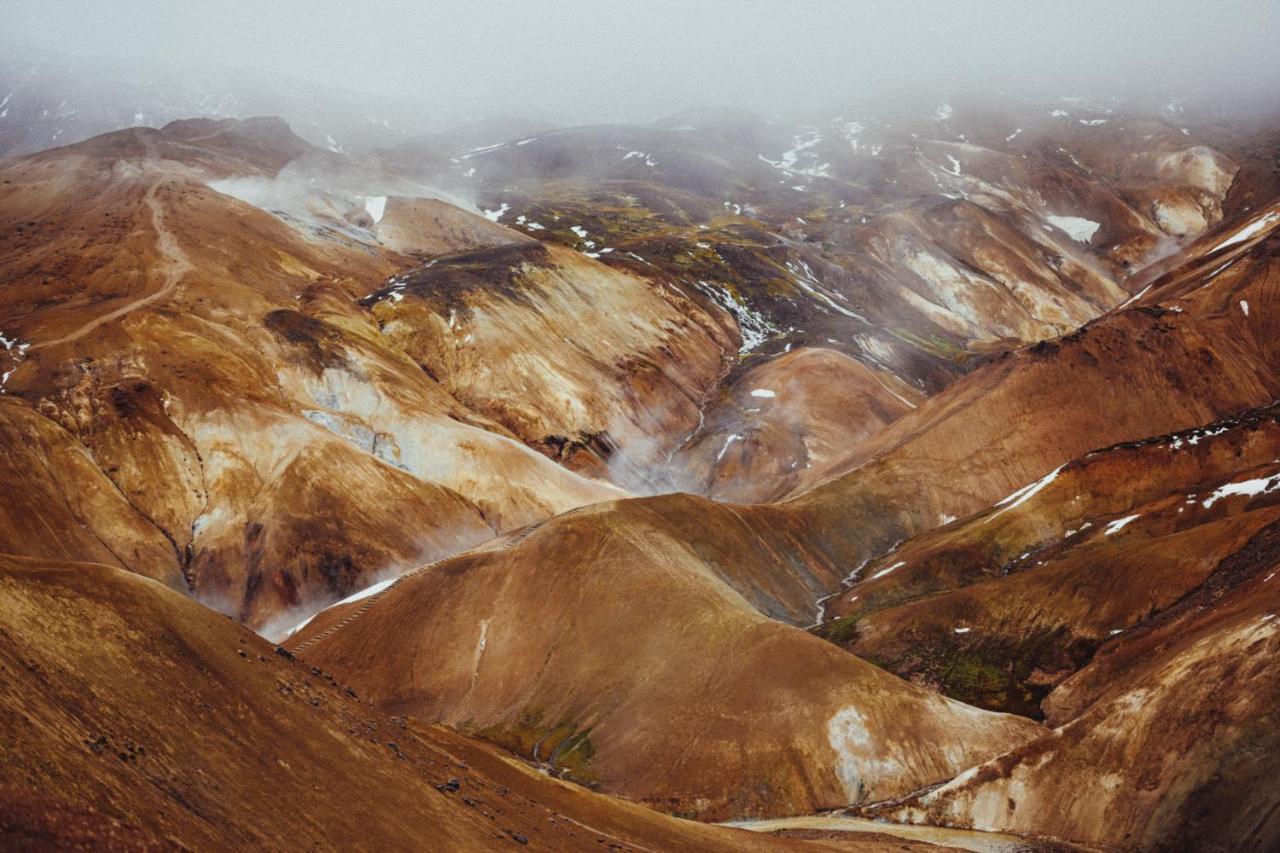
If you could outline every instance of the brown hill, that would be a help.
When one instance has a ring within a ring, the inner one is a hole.
[[[29,536],[15,519],[4,547],[25,555],[67,558],[70,543],[86,542],[79,554],[187,584],[201,599],[260,629],[341,598],[370,582],[571,507],[626,494],[602,479],[573,473],[547,456],[573,463],[576,448],[626,446],[618,436],[688,432],[697,421],[697,402],[719,374],[732,320],[718,308],[705,308],[578,254],[552,247],[537,265],[505,268],[516,290],[458,287],[447,304],[406,300],[401,316],[385,283],[416,261],[385,249],[360,219],[367,197],[305,188],[280,196],[298,143],[271,123],[200,122],[115,134],[3,164],[0,265],[8,283],[0,300],[6,394],[26,402],[42,433],[71,436],[88,454],[48,456],[42,504],[21,507],[48,520],[40,536]],[[469,215],[407,220],[420,241],[470,240],[449,230]],[[97,466],[116,494],[89,501],[81,494],[85,463]],[[22,456],[38,449],[17,444],[14,477],[45,464]],[[576,467],[598,476],[609,472],[591,450]],[[512,349],[525,338],[541,342],[536,358]],[[224,187],[268,206],[255,207],[209,187]],[[360,170],[335,166],[350,183]],[[273,186],[266,197],[245,188]],[[396,198],[385,215],[399,219]]]
[[[0,764],[0,837],[7,849],[296,849],[299,845],[330,850],[360,848],[458,850],[494,849],[597,850],[607,844],[623,849],[710,850],[797,849],[797,842],[677,820],[549,778],[483,745],[447,730],[375,711],[323,671],[289,660],[258,637],[154,582],[105,565],[0,558],[0,667],[6,686],[0,705],[5,736]],[[902,850],[907,842],[870,839],[853,843],[856,850]]]
[[[980,705],[1039,716],[1039,699],[1090,660],[1099,647],[1173,606],[1209,581],[1229,557],[1278,518],[1268,488],[1280,453],[1280,425],[1270,410],[1197,430],[1097,451],[1069,464],[1035,493],[915,538],[867,568],[866,578],[829,605],[825,634],[860,655],[910,679],[936,685],[947,694]]]
[[[910,537],[983,509],[1094,448],[1195,427],[1280,398],[1273,313],[1264,308],[1246,314],[1241,303],[1264,307],[1272,301],[1280,272],[1276,240],[1265,231],[1229,246],[1217,260],[1230,265],[1221,274],[1198,277],[1199,286],[1165,306],[1132,305],[1116,311],[1070,335],[994,358],[859,446],[842,466],[847,472],[777,507],[777,511],[809,529],[834,560],[852,574]],[[1219,237],[1224,240],[1248,226],[1238,223]]]
[[[296,634],[290,645],[305,661],[334,672],[381,707],[479,734],[579,779],[675,813],[720,818],[809,812],[853,802],[894,797],[952,776],[992,751],[1034,736],[1039,727],[1018,718],[988,714],[915,688],[802,631],[764,617],[771,587],[792,590],[771,563],[789,543],[782,533],[754,535],[730,507],[674,496],[601,505],[563,515],[510,540],[507,547],[481,549],[428,568],[377,596],[330,610]]]
[[[702,423],[671,459],[682,489],[718,500],[745,503],[765,502],[819,483],[830,477],[830,467],[845,457],[850,450],[923,401],[923,394],[885,370],[868,366],[832,349],[800,348],[774,358],[744,372],[722,388],[717,397],[704,408]]]
[[[1207,584],[1159,616],[1134,628],[1104,648],[1095,662],[1064,684],[1052,708],[1070,719],[1045,736],[971,770],[937,790],[882,809],[877,813],[895,819],[1018,831],[1034,825],[1035,830],[1079,842],[1146,850],[1267,851],[1280,843],[1274,782],[1280,762],[1273,714],[1280,695],[1280,630],[1276,623],[1280,593],[1275,581],[1280,543],[1272,511],[1270,522],[1221,563]]]

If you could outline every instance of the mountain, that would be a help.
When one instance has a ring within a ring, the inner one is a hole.
[[[9,849],[170,849],[319,847],[412,846],[443,850],[495,849],[596,850],[606,843],[625,848],[688,850],[797,849],[797,842],[683,821],[558,782],[450,730],[375,711],[330,675],[292,660],[249,631],[150,580],[101,564],[40,561],[5,557],[3,564],[4,603],[0,608],[0,664],[7,686],[0,708],[6,739],[0,782],[0,833]],[[908,841],[866,838],[859,851],[916,849]]]
[[[289,609],[324,605],[381,577],[572,506],[624,494],[613,485],[576,475],[523,445],[501,424],[459,400],[424,366],[387,341],[377,315],[358,302],[413,260],[378,244],[365,198],[313,186],[305,174],[335,156],[315,151],[276,121],[172,125],[164,130],[128,131],[9,163],[2,169],[9,184],[0,215],[13,239],[5,242],[4,334],[16,339],[4,391],[52,444],[73,440],[96,462],[97,503],[85,507],[78,476],[63,472],[74,456],[16,462],[15,474],[36,466],[51,483],[49,511],[63,517],[46,538],[17,534],[5,547],[17,554],[64,558],[77,550],[170,582],[258,627]],[[641,289],[629,305],[671,317],[619,343],[618,357],[660,346],[664,323],[688,322],[654,292]],[[487,221],[455,208],[436,227],[455,221],[490,230]],[[274,205],[278,216],[217,191],[211,185]],[[608,278],[610,271],[574,255],[573,266]],[[693,381],[710,382],[719,366],[713,359]],[[17,506],[10,504],[15,532],[23,527]],[[366,188],[396,190],[393,180]],[[138,545],[115,545],[121,535]]]
[[[422,104],[280,77],[267,81],[259,74],[239,69],[185,65],[181,68],[157,67],[141,59],[24,57],[24,51],[15,47],[0,63],[0,156],[19,155],[83,141],[97,135],[141,125],[160,126],[172,121],[196,118],[245,119],[262,115],[280,115],[308,141],[330,151],[369,150],[462,120],[466,115],[436,103],[426,110]]]
[[[494,547],[454,558],[399,582],[379,595],[334,608],[299,630],[289,645],[303,660],[331,671],[386,711],[449,723],[558,769],[570,778],[677,813],[708,820],[816,811],[847,803],[896,797],[950,777],[1010,744],[1034,738],[1039,727],[1015,717],[988,714],[910,686],[796,628],[769,619],[768,584],[782,581],[763,559],[789,544],[778,534],[768,541],[733,526],[733,509],[673,496],[574,510]],[[758,573],[736,572],[733,557]],[[690,520],[705,527],[705,535],[689,529]],[[715,551],[715,563],[697,552]]]
[[[1270,849],[1276,845],[1274,572],[1280,454],[1280,330],[1273,328],[1280,218],[1274,123],[1089,102],[973,104],[950,100],[787,119],[702,108],[645,125],[565,127],[505,117],[411,137],[385,132],[371,156],[315,144],[281,117],[189,117],[0,160],[0,484],[0,660],[8,679],[0,830],[30,846],[376,846],[703,849],[796,845],[897,850],[910,841],[847,830],[925,824],[936,842],[1060,849]],[[731,819],[785,836],[706,826]]]

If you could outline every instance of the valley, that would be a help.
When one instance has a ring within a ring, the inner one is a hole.
[[[536,120],[483,120],[444,131],[383,133],[364,150],[314,144],[279,116],[192,118],[116,129],[40,150],[15,133],[0,169],[0,670],[4,675],[0,840],[16,849],[418,849],[1271,850],[1280,844],[1280,752],[1274,719],[1280,694],[1280,124],[1236,121],[1211,103],[1164,112],[1118,99],[955,99],[777,118],[731,109],[689,109],[649,123],[564,125]]]

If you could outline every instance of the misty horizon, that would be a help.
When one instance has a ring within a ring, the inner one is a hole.
[[[392,0],[6,0],[0,37],[0,731],[0,837],[3,849],[811,853],[1280,851],[1280,50],[1280,1],[803,0],[799,2]]]
[[[847,104],[936,97],[1056,99],[1071,96],[1149,100],[1175,97],[1272,107],[1280,74],[1280,57],[1272,46],[1280,12],[1273,3],[1138,3],[1119,9],[1093,1],[1057,5],[994,2],[955,4],[861,2],[796,4],[788,8],[756,2],[734,4],[731,12],[710,4],[640,3],[602,13],[596,5],[576,2],[508,7],[493,3],[443,4],[381,3],[353,15],[346,4],[284,2],[261,7],[238,0],[209,8],[142,0],[104,6],[85,2],[42,3],[18,0],[8,12],[5,52],[11,63],[73,63],[143,74],[179,68],[232,78],[248,89],[266,90],[291,85],[322,87],[385,106],[418,130],[438,130],[495,115],[525,116],[561,124],[640,123],[701,106],[740,109],[771,116],[840,109]]]

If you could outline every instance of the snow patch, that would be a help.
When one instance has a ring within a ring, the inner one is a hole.
[[[1215,252],[1235,244],[1246,241],[1261,232],[1280,222],[1280,211],[1272,211],[1241,229],[1231,236],[1215,245],[1209,252]]]
[[[906,564],[906,561],[899,561],[880,571],[871,576],[868,580],[873,580],[885,576]]]
[[[1077,242],[1088,243],[1100,227],[1099,223],[1080,217],[1049,214],[1046,218],[1051,224],[1065,232],[1070,237]]]
[[[1233,496],[1239,496],[1254,497],[1271,492],[1280,487],[1280,473],[1269,477],[1252,479],[1240,482],[1226,484],[1219,487],[1203,501],[1202,506],[1206,509],[1211,508],[1214,503],[1226,497]]]
[[[1139,518],[1141,514],[1135,514],[1114,520],[1108,524],[1104,531],[1104,535],[1109,536],[1117,533],[1133,521]]]
[[[361,600],[386,590],[398,580],[399,576],[393,577],[372,585],[319,611],[291,628],[281,639],[286,639],[292,636],[309,624],[320,613],[328,609],[345,605]]]
[[[742,339],[739,354],[745,354],[762,344],[778,331],[767,319],[753,309],[737,295],[722,287],[717,286],[705,281],[700,281],[696,283],[700,290],[728,312],[737,323]]]
[[[18,365],[24,358],[31,343],[21,341],[16,338],[9,338],[0,332],[0,343],[12,358],[12,365],[0,375],[0,394],[5,393],[5,387],[9,378],[16,370]]]
[[[1056,479],[1057,475],[1066,466],[1064,464],[1037,481],[1021,488],[996,504],[997,507],[1003,507],[999,511],[988,517],[984,523],[989,522],[1003,513],[1020,505],[1042,490]]]
[[[636,158],[642,159],[645,164],[650,167],[656,167],[657,163],[650,154],[640,151],[630,151],[622,158],[624,161]]]
[[[381,196],[379,197],[367,197],[365,200],[365,209],[377,224],[383,217],[387,201],[387,196]]]
[[[822,142],[822,136],[819,130],[813,127],[806,127],[793,137],[793,148],[783,153],[779,160],[773,160],[758,154],[760,160],[789,175],[811,177],[830,177],[830,163],[819,162],[817,155],[810,149]],[[804,166],[800,165],[802,157],[809,165]],[[803,189],[803,187],[793,187],[793,189]]]
[[[504,147],[506,143],[495,144],[474,148],[459,158],[461,160],[466,160],[478,155],[487,153],[498,149]]]
[[[808,263],[802,260],[796,263],[789,261],[785,265],[793,274],[793,279],[797,285],[830,308],[841,314],[867,323],[866,318],[859,314],[837,304],[827,293],[816,277]]]

